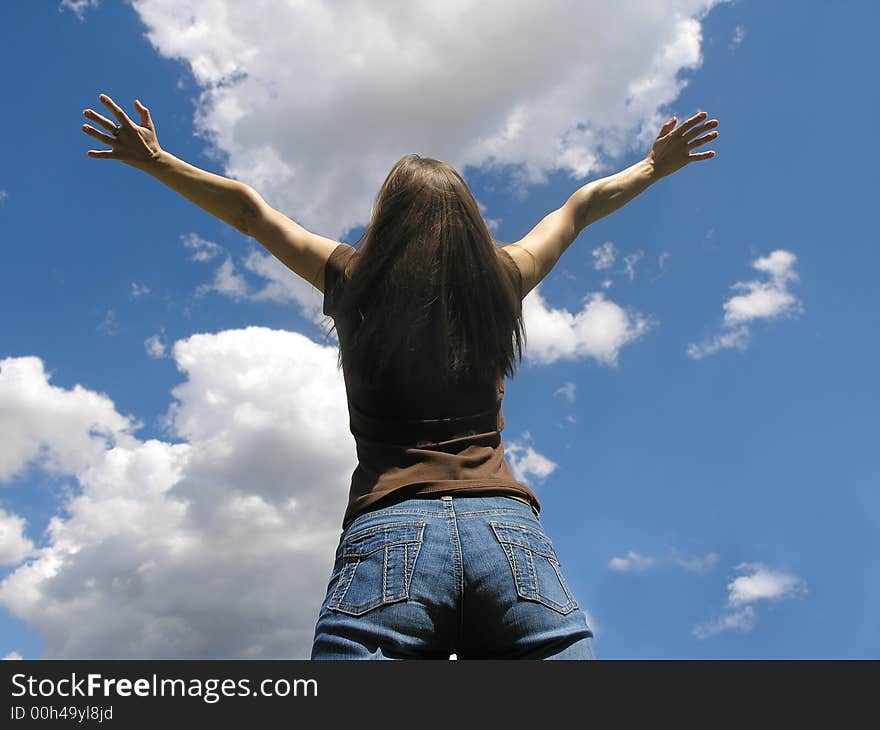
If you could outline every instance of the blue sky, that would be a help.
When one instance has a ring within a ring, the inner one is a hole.
[[[574,592],[595,623],[599,658],[871,658],[880,654],[877,457],[877,306],[871,291],[879,256],[873,222],[878,157],[865,125],[878,109],[868,50],[878,13],[872,3],[750,2],[698,3],[644,3],[663,19],[677,7],[692,25],[636,20],[590,3],[586,21],[659,37],[656,56],[618,56],[580,49],[568,68],[598,69],[580,113],[562,105],[555,120],[542,112],[553,74],[522,80],[527,89],[489,87],[484,77],[454,85],[455,64],[439,94],[490,99],[483,111],[460,105],[454,121],[423,125],[416,102],[409,117],[361,102],[359,117],[333,83],[382,89],[390,66],[358,30],[377,20],[363,10],[333,29],[365,78],[352,82],[342,65],[310,88],[309,63],[325,74],[326,59],[272,38],[272,17],[255,18],[246,30],[191,4],[204,33],[181,33],[178,19],[147,0],[130,3],[6,3],[0,25],[6,142],[0,178],[0,308],[0,656],[268,656],[301,656],[324,588],[354,455],[320,445],[348,432],[333,343],[322,338],[317,292],[274,265],[258,245],[130,166],[85,156],[101,146],[81,131],[82,111],[107,92],[134,118],[135,97],[150,107],[162,147],[193,164],[247,181],[293,218],[323,235],[354,243],[385,172],[407,151],[448,159],[462,169],[500,241],[515,241],[584,183],[628,166],[645,154],[663,119],[704,109],[720,122],[715,159],[692,164],[584,231],[524,306],[532,348],[506,391],[504,440],[515,473],[539,492],[545,523]],[[602,162],[580,176],[540,148],[540,136],[582,122],[596,133],[563,159]],[[518,105],[537,110],[515,142],[497,134],[506,116],[489,114]],[[246,573],[256,607],[217,608],[216,622],[193,631],[197,615],[236,596]],[[292,456],[256,473],[242,444],[267,443]],[[600,83],[606,74],[638,91],[625,120],[614,116],[623,93]],[[274,556],[298,575],[252,570]],[[317,442],[303,446],[297,428],[312,418]],[[535,69],[554,61],[553,49],[531,49]],[[246,627],[241,645],[220,636]],[[291,67],[312,96],[291,87]],[[590,36],[583,43],[634,45]],[[499,75],[518,61],[497,57]],[[103,629],[82,628],[100,613]]]

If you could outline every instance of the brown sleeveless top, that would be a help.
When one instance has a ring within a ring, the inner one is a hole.
[[[358,464],[352,475],[347,508],[343,517],[343,530],[359,513],[405,499],[453,494],[464,496],[507,495],[528,502],[539,512],[541,507],[537,495],[529,488],[516,480],[505,457],[501,435],[505,423],[502,408],[505,381],[467,385],[450,392],[449,388],[428,391],[423,384],[396,383],[393,392],[366,385],[353,373],[344,373],[351,430],[356,442]],[[351,260],[359,255],[358,249],[342,242],[332,252],[325,269],[323,313],[334,318],[340,343],[349,335],[348,323],[335,319],[335,305],[345,285],[344,271]],[[497,247],[502,263],[511,269],[521,288],[521,273],[508,253]]]

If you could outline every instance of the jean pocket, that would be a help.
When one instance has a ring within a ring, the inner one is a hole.
[[[552,543],[545,533],[535,528],[520,524],[490,521],[491,526],[506,555],[513,575],[517,593],[521,598],[538,602],[563,614],[567,614],[579,607],[568,586],[561,569],[561,565]]]
[[[409,599],[410,588],[417,558],[421,548],[426,521],[415,520],[380,524],[362,529],[346,537],[342,544],[342,567],[333,592],[328,603],[328,609],[357,616],[383,605]]]

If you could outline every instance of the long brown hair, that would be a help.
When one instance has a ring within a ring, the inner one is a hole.
[[[346,323],[348,338],[340,337],[339,365],[368,382],[440,378],[443,383],[496,379],[515,374],[516,360],[521,359],[525,337],[518,277],[514,263],[499,252],[470,190],[456,170],[442,161],[410,153],[399,160],[389,172],[376,198],[370,221],[356,245],[360,254],[344,274],[347,280],[336,306],[336,324]]]

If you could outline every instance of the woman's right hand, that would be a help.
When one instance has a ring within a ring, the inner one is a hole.
[[[706,112],[699,112],[675,129],[676,117],[672,117],[661,129],[646,159],[651,163],[657,176],[664,177],[680,169],[689,163],[714,157],[714,151],[691,154],[691,150],[717,138],[718,132],[713,130],[700,138],[700,134],[718,126],[718,119],[713,119],[701,124],[707,115]]]
[[[88,155],[93,158],[106,159],[115,159],[135,167],[142,168],[154,162],[162,151],[158,141],[155,128],[149,110],[136,99],[135,103],[141,117],[141,125],[134,123],[128,116],[109,96],[101,94],[100,99],[117,119],[120,127],[115,136],[103,132],[85,123],[82,127],[84,132],[110,146],[112,150],[89,150]],[[115,132],[118,126],[107,118],[91,109],[86,109],[82,114],[111,132]]]

